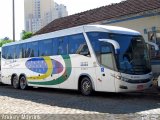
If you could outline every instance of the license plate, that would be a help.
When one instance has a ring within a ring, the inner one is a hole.
[[[145,87],[142,85],[137,85],[137,89],[139,90],[141,90]]]

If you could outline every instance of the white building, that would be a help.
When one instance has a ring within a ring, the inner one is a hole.
[[[60,4],[54,3],[54,8],[55,12],[54,13],[54,17],[55,19],[63,17],[67,15],[68,15],[68,13],[66,9],[66,8],[67,7],[62,4]]]
[[[55,19],[62,17],[64,17],[68,15],[68,13],[66,9],[66,6],[65,6],[61,4],[60,5],[56,3],[55,4],[53,0],[24,0],[24,4],[25,20],[25,31],[33,32],[34,33],[49,23]]]

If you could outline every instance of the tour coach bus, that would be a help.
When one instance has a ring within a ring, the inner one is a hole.
[[[127,92],[147,89],[151,86],[152,80],[152,75],[150,61],[147,47],[144,40],[142,36],[139,32],[132,30],[124,28],[111,26],[95,25],[85,25],[57,31],[40,35],[34,36],[31,38],[17,42],[7,44],[2,47],[2,82],[5,84],[13,85],[14,88],[27,89],[28,86],[55,88],[68,89],[79,90],[85,95],[89,95],[92,91],[115,92]]]

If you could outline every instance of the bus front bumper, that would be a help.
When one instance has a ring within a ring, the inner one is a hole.
[[[116,92],[131,92],[138,91],[142,91],[151,87],[152,85],[152,79],[149,79],[151,80],[145,83],[130,83],[119,80],[119,82],[116,82],[115,86],[116,88]]]

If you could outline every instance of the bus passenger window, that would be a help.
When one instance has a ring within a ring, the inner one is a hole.
[[[6,59],[7,58],[6,53],[7,55],[7,47],[3,47],[2,50],[2,58]]]
[[[52,51],[53,47],[52,44],[52,40],[42,40],[44,41],[40,41],[39,44],[39,56],[50,56],[54,53]]]
[[[76,54],[85,55],[86,56],[90,55],[89,50],[87,44],[82,44],[77,51]]]
[[[19,45],[15,45],[15,59],[18,59],[20,56],[20,50]]]
[[[59,43],[58,46],[59,44],[58,51],[59,56],[60,55],[64,55],[68,54],[68,47],[67,49],[68,45],[68,39],[67,41],[66,37],[57,38],[59,39]]]
[[[83,35],[84,34],[75,34],[77,35],[73,35],[69,36],[69,54],[78,54],[85,55],[89,55],[89,50],[87,44]]]
[[[26,50],[26,44],[20,44],[19,47],[19,52],[18,50],[19,56],[19,58],[25,58]]]
[[[26,59],[28,57],[38,57],[38,42],[30,42],[32,43],[27,43],[27,47],[26,56],[25,55]]]
[[[15,51],[15,47],[13,46],[9,46],[7,52],[7,59],[14,59],[14,54],[13,54]]]
[[[53,52],[53,55],[58,55],[58,48],[59,42],[57,38],[55,38],[52,40],[53,46],[53,50],[52,48]]]

